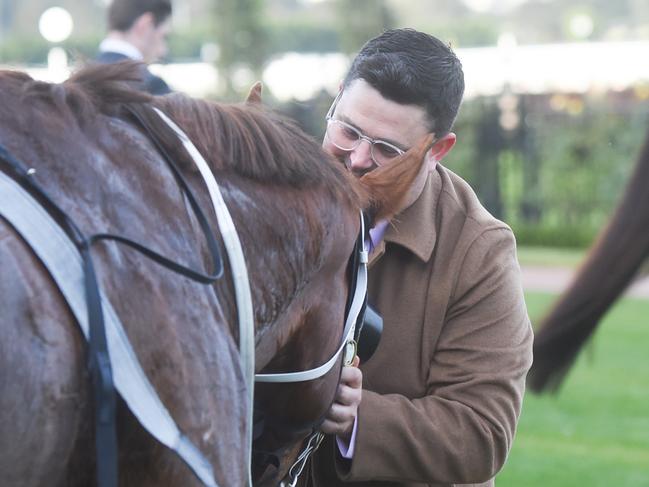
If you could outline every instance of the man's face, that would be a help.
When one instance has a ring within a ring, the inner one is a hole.
[[[171,28],[171,22],[169,18],[156,26],[154,22],[150,23],[145,35],[145,39],[142,45],[142,52],[145,62],[150,63],[155,62],[164,57],[167,53],[167,41]]]
[[[384,98],[380,93],[364,80],[357,79],[344,89],[333,114],[333,118],[348,123],[370,138],[387,142],[405,151],[411,148],[429,132],[427,119],[425,110],[419,106],[411,105],[403,105]],[[331,143],[325,135],[323,142],[323,149],[337,157],[349,167],[355,175],[360,176],[377,167],[371,157],[371,144],[366,140],[361,140],[360,144],[353,151],[343,151]]]

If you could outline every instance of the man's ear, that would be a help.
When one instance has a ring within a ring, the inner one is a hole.
[[[140,32],[138,33],[148,32],[155,28],[155,18],[152,12],[146,12],[136,18],[130,30],[133,32]]]
[[[429,150],[429,153],[436,162],[440,162],[451,150],[454,146],[457,138],[455,133],[450,132],[445,136],[439,140],[435,142]]]

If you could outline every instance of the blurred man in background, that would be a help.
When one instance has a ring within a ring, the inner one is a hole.
[[[167,38],[170,32],[172,7],[170,0],[113,0],[108,10],[108,34],[99,47],[99,53],[95,61],[102,63],[113,63],[129,59],[143,62],[147,64],[154,62],[165,56],[167,52]],[[145,66],[143,76],[143,84],[142,89],[154,95],[163,95],[171,91],[166,82],[153,74]]]

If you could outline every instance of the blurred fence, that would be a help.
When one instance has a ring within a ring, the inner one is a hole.
[[[509,95],[475,100],[466,104],[456,126],[458,144],[445,163],[468,180],[491,212],[514,227],[520,244],[580,247],[589,245],[606,221],[621,196],[649,126],[649,119],[646,107],[646,90],[637,87],[619,93],[594,96],[586,94]]]

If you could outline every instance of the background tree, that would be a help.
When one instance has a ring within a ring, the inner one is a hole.
[[[261,78],[261,71],[266,58],[266,35],[262,20],[264,2],[260,0],[216,0],[214,8],[215,28],[214,36],[219,46],[220,51],[217,63],[219,70],[220,81],[223,85],[225,97],[229,99],[237,98],[256,80]]]
[[[384,0],[336,0],[337,15],[341,50],[346,53],[356,53],[366,41],[387,29],[394,27],[396,19]]]

